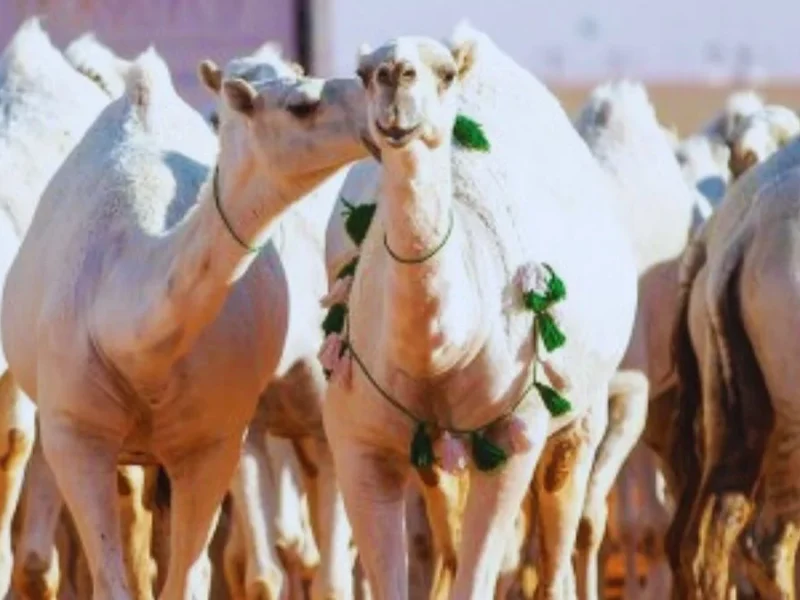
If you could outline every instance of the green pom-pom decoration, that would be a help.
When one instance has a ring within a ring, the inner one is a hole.
[[[554,389],[544,384],[537,382],[535,386],[550,414],[555,417],[561,416],[567,413],[571,410],[571,405],[569,401],[562,396]]]
[[[544,296],[531,291],[523,293],[523,299],[525,307],[536,313],[540,313],[546,310],[552,304],[548,296]]]
[[[457,115],[453,129],[453,138],[459,145],[468,149],[486,152],[490,151],[490,144],[484,133],[481,125],[472,119],[464,115]]]
[[[480,431],[474,431],[470,433],[471,445],[471,452],[474,463],[477,469],[483,472],[488,472],[493,471],[504,465],[508,458],[508,454],[503,449],[492,442]]]
[[[332,333],[341,333],[344,327],[347,311],[347,305],[339,303],[331,306],[323,322],[322,327],[326,337]]]
[[[413,466],[418,469],[424,469],[431,468],[434,463],[434,455],[432,439],[427,430],[427,425],[423,422],[419,422],[411,442],[410,449],[410,461]]]
[[[356,246],[360,246],[365,238],[371,224],[377,208],[377,204],[364,204],[356,206],[343,199],[342,202],[345,206],[345,210],[343,214],[345,219],[345,228],[349,236]]]
[[[547,295],[551,303],[558,302],[566,298],[566,287],[564,282],[554,271],[548,264],[544,264],[544,266],[548,271],[550,275],[548,282],[548,293]]]
[[[557,324],[554,318],[549,313],[541,313],[536,316],[537,328],[540,337],[547,351],[551,352],[563,346],[566,341],[566,337]]]

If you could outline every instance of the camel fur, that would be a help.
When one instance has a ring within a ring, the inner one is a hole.
[[[371,376],[408,409],[442,425],[470,429],[501,415],[518,396],[531,375],[531,317],[515,300],[514,276],[535,261],[548,261],[570,286],[561,321],[570,343],[552,355],[555,369],[565,373],[573,410],[554,419],[534,393],[515,417],[525,425],[527,447],[514,454],[500,472],[489,475],[471,468],[452,595],[459,598],[485,598],[493,595],[503,552],[547,436],[580,424],[564,450],[549,457],[549,467],[563,475],[549,485],[541,501],[547,549],[541,585],[545,597],[562,597],[571,570],[570,556],[584,496],[591,458],[605,424],[608,384],[628,342],[635,306],[635,268],[630,244],[612,208],[614,189],[572,127],[556,99],[481,33],[464,24],[451,37],[449,49],[427,38],[398,38],[361,57],[358,70],[366,88],[373,150],[381,159],[378,211],[363,243],[348,302],[350,342]],[[360,366],[352,365],[352,379],[345,368],[329,388],[323,416],[354,536],[374,594],[381,598],[408,598],[407,554],[403,523],[405,482],[410,478],[409,444],[415,425],[378,394]],[[488,154],[452,148],[451,136],[457,110],[480,123],[492,145]],[[452,234],[434,257],[419,264],[402,264],[391,258],[386,246],[398,257],[418,257],[438,245],[448,229],[448,214],[454,215]],[[424,487],[436,485],[439,466],[418,474]],[[580,250],[564,242],[567,231],[583,240]],[[329,278],[342,258],[329,256]],[[600,298],[589,289],[609,290]],[[586,255],[598,261],[589,269]],[[509,449],[509,438],[496,441]]]
[[[224,80],[219,145],[200,115],[179,99],[163,60],[151,49],[139,57],[126,75],[126,93],[106,108],[55,175],[36,210],[31,227],[11,268],[3,300],[2,344],[22,388],[38,405],[44,454],[76,522],[89,563],[96,599],[129,596],[114,509],[116,464],[163,464],[172,482],[170,565],[161,598],[189,598],[194,579],[203,577],[198,559],[206,546],[219,505],[237,465],[243,433],[268,382],[290,369],[299,358],[288,310],[290,290],[277,247],[281,246],[280,218],[289,204],[298,200],[344,164],[363,156],[361,111],[351,112],[364,95],[351,81],[270,81],[254,86],[241,79]],[[248,248],[268,244],[258,255]]]

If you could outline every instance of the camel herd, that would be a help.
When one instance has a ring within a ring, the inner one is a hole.
[[[446,40],[405,36],[359,51],[352,78],[309,77],[271,42],[222,66],[204,59],[197,72],[216,108],[204,117],[177,95],[168,66],[154,48],[125,60],[87,33],[60,51],[33,17],[21,25],[0,58],[0,266],[4,280],[0,327],[0,596],[23,599],[343,600],[605,598],[603,541],[611,540],[625,558],[625,598],[794,598],[795,555],[800,535],[800,416],[796,432],[790,358],[799,341],[791,327],[800,297],[795,233],[800,233],[800,131],[798,114],[747,91],[735,92],[705,128],[683,139],[659,123],[644,86],[627,80],[597,86],[572,122],[552,93],[474,26],[461,21]],[[647,560],[643,579],[633,565],[642,552]]]

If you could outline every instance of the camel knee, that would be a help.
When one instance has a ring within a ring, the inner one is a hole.
[[[576,537],[576,550],[580,553],[596,554],[599,550],[605,535],[608,516],[607,502],[603,501],[587,504],[579,521]]]
[[[7,431],[5,442],[0,449],[0,473],[7,477],[15,475],[24,470],[32,451],[35,439],[35,432],[32,428],[14,427],[10,427]]]
[[[29,600],[56,600],[60,576],[58,562],[54,556],[50,561],[34,553],[28,553],[14,566],[13,581],[13,589],[20,597]]]

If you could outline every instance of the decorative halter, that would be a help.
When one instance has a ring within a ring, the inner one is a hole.
[[[539,344],[549,353],[563,346],[567,340],[553,313],[554,306],[566,298],[566,286],[549,265],[536,263],[522,270],[517,282],[523,289],[523,306],[534,313],[532,330],[535,352],[531,381],[525,386],[517,400],[498,417],[474,429],[463,429],[442,426],[419,417],[394,398],[371,374],[350,341],[348,297],[359,261],[357,254],[339,272],[329,294],[323,300],[323,305],[329,309],[322,325],[326,338],[319,355],[327,378],[347,382],[352,378],[352,362],[356,363],[366,378],[384,400],[412,421],[415,426],[409,449],[410,462],[417,470],[426,471],[433,467],[436,458],[433,446],[433,436],[441,434],[446,443],[440,461],[446,470],[455,470],[463,466],[464,459],[459,438],[469,438],[473,463],[482,472],[496,471],[508,461],[509,453],[489,439],[487,432],[503,421],[508,422],[512,451],[526,452],[526,424],[513,414],[531,391],[535,388],[552,416],[560,416],[570,411],[572,406],[557,390],[540,381],[538,376],[540,364],[549,380],[560,389],[565,387],[564,379],[558,375],[550,364],[540,358]],[[377,209],[376,203],[354,205],[342,199],[344,206],[345,229],[354,244],[361,248]],[[458,115],[453,131],[454,141],[468,149],[488,152],[490,146],[479,124],[466,116]],[[404,264],[420,264],[432,258],[445,247],[454,229],[455,216],[451,210],[448,229],[442,241],[419,258],[401,258],[392,251],[384,234],[384,246],[392,258]]]

